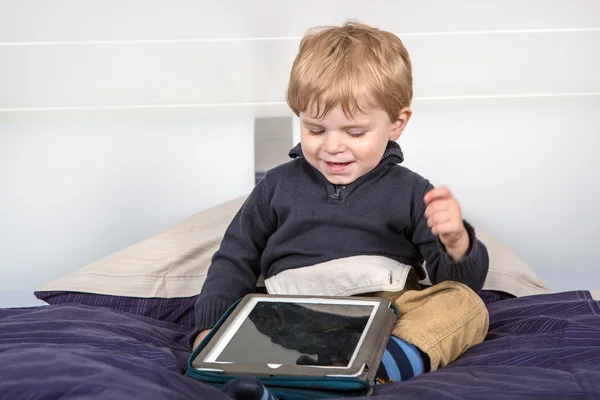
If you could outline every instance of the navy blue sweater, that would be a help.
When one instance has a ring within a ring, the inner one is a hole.
[[[447,254],[438,238],[432,234],[424,216],[424,195],[433,187],[426,179],[398,164],[404,160],[398,143],[390,142],[379,166],[347,186],[337,186],[329,183],[323,175],[303,158],[300,145],[291,150],[290,155],[294,160],[268,171],[252,192],[227,229],[219,249],[214,255],[204,284],[196,305],[196,332],[212,327],[232,303],[249,293],[254,292],[260,274],[266,279],[288,269],[303,267],[339,258],[361,255],[381,255],[413,266],[421,278],[425,277],[424,262],[432,284],[447,280],[462,282],[478,292],[482,287],[488,271],[488,254],[484,245],[476,239],[473,229],[465,222],[471,241],[467,256],[456,263]]]

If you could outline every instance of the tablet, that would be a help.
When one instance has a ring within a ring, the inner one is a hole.
[[[344,376],[355,377],[366,374],[368,370],[377,368],[395,321],[395,316],[387,299],[371,297],[327,297],[250,294],[241,301],[220,327],[215,327],[213,336],[192,362],[195,369],[235,375],[274,376]]]

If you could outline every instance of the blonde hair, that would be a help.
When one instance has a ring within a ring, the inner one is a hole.
[[[387,112],[392,121],[396,121],[401,108],[410,106],[413,94],[412,83],[412,68],[408,52],[399,38],[393,34],[370,26],[354,22],[347,22],[340,27],[328,27],[311,29],[301,40],[299,52],[293,64],[287,91],[287,103],[296,115],[305,111],[310,107],[316,107],[316,118],[326,115],[334,107],[340,104],[347,118],[352,116],[356,110],[365,111],[361,106],[378,107]]]

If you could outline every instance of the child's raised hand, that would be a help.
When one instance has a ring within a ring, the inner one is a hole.
[[[469,236],[464,225],[460,206],[457,200],[453,196],[448,188],[442,187],[433,189],[426,193],[424,200],[426,208],[425,213],[427,220],[427,224],[434,235],[438,236],[440,240],[444,245],[448,254],[457,262],[464,257],[469,247]]]

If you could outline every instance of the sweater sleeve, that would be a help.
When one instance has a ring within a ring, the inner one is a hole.
[[[236,301],[250,293],[255,292],[257,280],[261,273],[260,264],[261,254],[272,231],[274,224],[267,209],[268,205],[264,178],[255,187],[228,227],[218,250],[213,256],[204,284],[195,306],[196,327],[194,335],[205,329],[212,328],[229,307]]]
[[[469,236],[469,248],[466,255],[460,261],[454,261],[447,253],[444,246],[427,225],[427,219],[425,215],[424,195],[434,187],[427,181],[425,190],[417,190],[413,199],[413,234],[412,241],[419,250],[425,261],[425,266],[431,283],[436,284],[448,280],[462,283],[470,287],[473,291],[478,292],[482,289],[488,272],[489,264],[489,257],[485,245],[477,239],[474,229],[468,222],[463,221]]]

